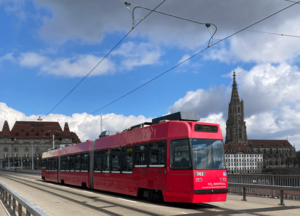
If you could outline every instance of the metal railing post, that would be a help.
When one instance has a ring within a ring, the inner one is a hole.
[[[280,190],[280,201],[279,205],[283,205],[284,207],[284,201],[283,194],[283,190]]]
[[[22,206],[19,202],[18,204],[18,215],[21,216],[22,216]]]
[[[13,198],[13,214],[15,214],[16,210],[16,201],[14,197]]]
[[[3,201],[5,205],[6,203],[6,192],[5,190],[3,194],[4,194]]]
[[[9,193],[9,209],[11,209],[11,195]]]
[[[31,215],[29,211],[28,210],[27,208],[26,212],[26,216],[30,216]]]
[[[246,198],[246,188],[244,186],[242,189],[243,193],[243,197],[242,201],[247,201]]]

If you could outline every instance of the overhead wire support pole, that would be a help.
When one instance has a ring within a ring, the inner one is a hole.
[[[130,29],[127,34],[111,49],[97,64],[93,67],[91,71],[84,76],[79,82],[79,83],[74,86],[67,94],[67,95],[60,100],[46,115],[50,114],[53,110],[69,96],[84,80],[100,65],[103,61],[125,38],[132,32],[134,28]],[[164,0],[152,10],[141,20],[137,23],[135,27],[137,26],[145,19],[155,10],[165,2],[167,0]],[[128,3],[126,1],[125,3],[126,7]],[[44,114],[43,118],[45,116]]]
[[[196,53],[190,57],[182,61],[164,72],[153,78],[147,82],[134,89],[120,97],[102,107],[91,113],[92,114],[93,114],[112,104],[121,99],[132,93],[146,85],[160,77],[169,72],[175,68],[179,66],[198,55],[210,48],[225,40],[226,40],[231,37],[263,21],[283,11],[299,3],[300,3],[300,1],[297,2],[286,7],[264,18],[242,29],[222,39],[208,47]]]
[[[210,42],[213,40],[213,36],[216,34],[217,30],[217,26],[215,24],[211,23],[206,23],[198,22],[194,20],[192,20],[185,18],[177,16],[170,14],[165,13],[160,11],[153,10],[153,12],[161,14],[175,18],[191,22],[202,25],[205,25],[207,28],[208,29],[212,24],[215,28],[215,30],[213,34],[212,34],[210,39],[208,43],[208,47],[210,46]],[[139,8],[147,10],[151,10],[151,9],[144,7],[140,6],[136,6],[132,11],[133,27],[135,23],[134,24],[135,18],[134,13],[135,9]]]

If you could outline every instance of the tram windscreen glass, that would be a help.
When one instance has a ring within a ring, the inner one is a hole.
[[[205,125],[195,124],[194,129],[195,131],[200,132],[214,132],[214,133],[218,132],[218,127],[216,126],[209,125]]]
[[[222,140],[208,139],[191,139],[192,143],[192,148],[194,165],[194,169],[198,170],[205,169],[225,169],[224,161],[224,157],[223,144]]]
[[[190,155],[189,140],[185,139],[180,139],[182,140],[172,140],[170,144],[170,165],[172,169],[190,169],[191,167]]]

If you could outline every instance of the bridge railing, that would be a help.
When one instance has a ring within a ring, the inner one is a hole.
[[[279,175],[257,174],[228,174],[228,185],[229,193],[233,193],[245,195],[245,194],[264,197],[280,198],[281,200],[286,199],[300,200],[300,175]]]
[[[268,185],[250,184],[232,183],[228,183],[228,187],[235,187],[242,188],[243,201],[248,201],[246,200],[246,196],[247,190],[245,189],[261,189],[266,190],[264,189],[271,190],[276,190],[280,191],[280,201],[279,205],[284,205],[284,196],[283,192],[286,191],[296,191],[300,192],[300,187],[296,187],[280,186]]]
[[[11,215],[16,215],[16,213],[20,216],[24,215],[23,214],[23,209],[25,210],[26,214],[26,216],[51,216],[51,215],[24,197],[20,195],[2,183],[0,181],[0,197],[4,205],[8,210]]]

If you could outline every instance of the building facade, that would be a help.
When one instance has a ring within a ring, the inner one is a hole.
[[[262,173],[263,167],[263,154],[261,153],[253,152],[251,148],[247,146],[241,145],[235,145],[227,144],[229,145],[225,145],[225,160],[226,166],[228,173]]]
[[[76,133],[70,131],[69,128],[68,123],[65,123],[63,130],[60,126],[58,122],[30,121],[16,121],[11,131],[7,121],[5,121],[3,125],[2,130],[0,133],[0,167],[21,167],[25,169],[34,167],[35,169],[40,168],[41,164],[41,159],[42,153],[53,147],[53,139],[55,148],[56,147],[61,144],[68,144],[79,143],[80,141]]]
[[[235,173],[248,171],[255,173],[261,172],[262,168],[285,167],[293,167],[297,166],[297,162],[295,148],[286,140],[251,140],[247,138],[246,124],[244,120],[244,101],[239,99],[239,95],[236,80],[235,72],[233,72],[233,81],[231,98],[228,109],[228,119],[226,123],[225,155],[227,156],[228,168]],[[250,167],[246,167],[250,164]]]

